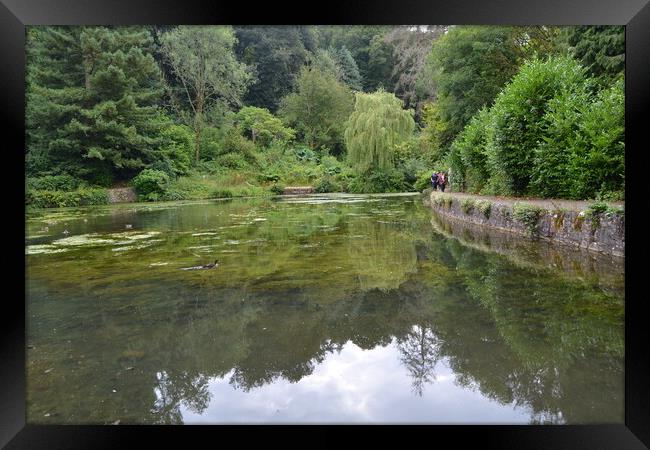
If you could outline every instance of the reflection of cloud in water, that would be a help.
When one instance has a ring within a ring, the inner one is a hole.
[[[294,383],[281,379],[269,384],[254,388],[247,392],[233,388],[229,382],[234,370],[222,377],[209,379],[207,388],[210,393],[211,401],[200,414],[182,405],[180,409],[185,423],[252,422],[377,422],[484,423],[486,417],[491,417],[491,423],[525,423],[529,421],[530,413],[524,409],[498,403],[483,396],[478,392],[467,390],[454,384],[455,376],[441,361],[436,366],[437,380],[415,401],[402,395],[413,385],[411,375],[401,363],[399,349],[393,344],[368,350],[363,350],[349,341],[339,353],[331,353],[308,375]],[[471,411],[466,409],[467,404],[473,404]]]

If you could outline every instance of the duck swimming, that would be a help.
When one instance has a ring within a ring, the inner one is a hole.
[[[181,269],[183,270],[191,270],[210,269],[215,268],[219,266],[219,261],[217,260],[216,259],[214,263],[212,263],[200,266],[196,266],[184,268]]]

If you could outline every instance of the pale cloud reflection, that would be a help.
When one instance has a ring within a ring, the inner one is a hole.
[[[457,423],[486,423],[485,418],[490,416],[490,423],[528,423],[531,413],[525,409],[499,403],[485,397],[478,391],[471,391],[456,385],[453,373],[441,360],[435,364],[435,381],[422,392],[414,393],[412,375],[400,361],[400,351],[395,341],[389,346],[364,350],[349,341],[339,353],[331,353],[314,369],[313,373],[294,383],[281,378],[246,392],[234,388],[229,382],[234,370],[220,378],[212,378],[207,382],[211,400],[206,409],[199,414],[181,406],[184,423],[337,423],[396,423],[400,422]]]

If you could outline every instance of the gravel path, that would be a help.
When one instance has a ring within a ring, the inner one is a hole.
[[[448,193],[460,198],[485,199],[490,200],[495,203],[499,203],[512,206],[515,202],[521,202],[535,205],[549,210],[558,209],[573,210],[578,211],[586,209],[588,205],[594,203],[594,201],[583,201],[560,199],[544,199],[534,198],[512,197],[486,196],[446,191],[445,194]],[[607,204],[612,207],[623,208],[625,203],[624,201],[609,202],[608,200]]]

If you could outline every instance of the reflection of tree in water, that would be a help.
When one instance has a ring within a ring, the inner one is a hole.
[[[208,377],[201,374],[191,374],[186,372],[182,372],[173,376],[163,371],[156,374],[158,383],[154,390],[157,397],[152,409],[152,413],[158,418],[157,423],[170,424],[177,424],[182,423],[182,415],[180,411],[180,407],[181,403],[193,412],[200,414],[206,409],[211,397],[208,387]]]
[[[312,373],[327,356],[349,342],[367,350],[396,341],[401,361],[411,376],[414,393],[421,396],[427,383],[435,381],[434,368],[441,358],[448,362],[459,386],[475,389],[504,405],[512,404],[528,409],[533,423],[572,423],[622,418],[622,399],[617,407],[615,393],[622,395],[622,331],[619,302],[613,301],[614,296],[581,282],[559,281],[550,275],[517,268],[503,258],[468,248],[457,242],[419,234],[400,223],[378,223],[352,220],[344,231],[353,237],[337,246],[330,242],[320,254],[343,259],[335,264],[347,265],[345,275],[337,275],[336,282],[305,264],[292,270],[300,262],[289,245],[280,256],[266,248],[269,264],[259,267],[260,255],[251,253],[252,264],[228,275],[233,282],[215,289],[215,283],[201,277],[192,288],[192,301],[187,301],[176,283],[161,281],[155,296],[155,308],[143,300],[126,315],[107,302],[101,304],[105,312],[86,323],[98,328],[79,353],[88,354],[101,347],[103,361],[118,361],[120,348],[104,348],[100,341],[119,342],[138,337],[138,347],[147,350],[141,361],[124,363],[138,368],[120,373],[118,395],[112,395],[102,411],[96,412],[95,399],[107,397],[100,387],[84,386],[84,396],[58,417],[72,417],[81,410],[97,422],[120,418],[124,422],[181,423],[183,405],[200,415],[209,404],[208,380],[231,373],[230,385],[245,392],[281,378],[295,383]],[[60,366],[40,383],[64,396],[97,372],[88,364],[73,373],[65,372],[68,379],[53,382]],[[265,233],[287,233],[286,242],[295,240],[295,234],[318,235],[338,221],[340,214],[333,213],[321,222],[315,220],[306,231],[296,222],[295,229],[271,228],[272,219],[259,226]],[[281,274],[290,273],[293,279],[272,278],[279,265]],[[268,284],[260,286],[240,282],[259,278]],[[53,365],[45,358],[42,372]],[[247,239],[260,237],[253,233]]]
[[[378,289],[384,292],[397,288],[417,271],[417,257],[412,237],[405,231],[396,230],[396,224],[379,223],[359,220],[349,222],[348,229],[350,236],[362,236],[349,239],[348,252],[352,265],[357,274],[359,285],[363,291]]]
[[[325,360],[327,355],[336,351],[341,352],[342,345],[326,340],[320,347],[310,360],[302,361],[296,361],[290,363],[274,360],[267,362],[267,364],[259,364],[259,357],[252,361],[242,361],[238,366],[234,368],[233,373],[230,378],[229,383],[234,389],[239,389],[245,392],[249,392],[251,390],[273,382],[281,378],[293,383],[299,382],[303,378],[313,373],[314,369]]]
[[[404,337],[398,338],[398,349],[400,353],[402,362],[408,370],[413,381],[413,390],[417,395],[422,396],[425,383],[432,383],[436,377],[434,370],[437,363],[440,359],[440,342],[438,338],[431,329],[416,324]]]

